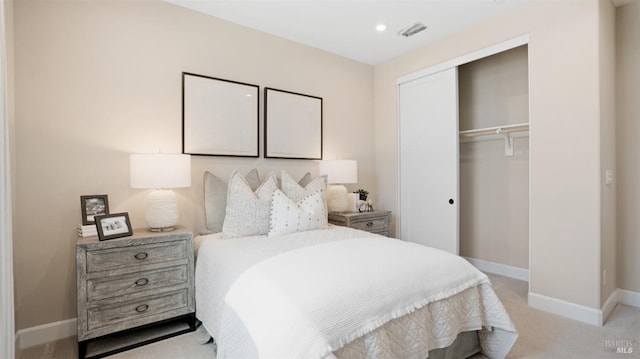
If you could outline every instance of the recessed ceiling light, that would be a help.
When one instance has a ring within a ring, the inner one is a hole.
[[[387,26],[385,24],[381,23],[376,26],[376,30],[379,32],[382,32],[386,30]]]

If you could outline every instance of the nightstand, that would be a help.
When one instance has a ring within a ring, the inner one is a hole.
[[[182,227],[170,232],[159,233],[146,230],[136,230],[132,236],[104,241],[99,241],[96,236],[78,240],[76,246],[78,350],[79,358],[99,358],[173,336],[195,330],[195,300],[193,234]]]
[[[328,219],[329,223],[336,225],[344,226],[386,236],[390,236],[390,231],[391,211],[374,211],[372,212],[330,212],[328,215]]]

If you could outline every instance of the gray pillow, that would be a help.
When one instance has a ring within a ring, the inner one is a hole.
[[[306,187],[308,183],[312,181],[311,175],[308,171],[298,182],[299,185],[303,187]]]
[[[205,224],[207,229],[213,232],[222,232],[223,225],[226,211],[227,195],[227,183],[207,170],[204,175],[204,196],[205,218]],[[244,176],[251,189],[255,191],[261,183],[259,178],[257,169],[254,168]]]

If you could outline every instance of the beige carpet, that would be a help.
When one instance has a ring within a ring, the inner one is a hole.
[[[490,275],[494,288],[507,310],[520,334],[519,338],[508,357],[513,358],[614,358],[622,359],[627,358],[640,358],[640,309],[622,305],[618,306],[603,327],[598,327],[571,320],[531,308],[526,303],[528,283],[499,276]],[[616,344],[632,352],[627,354],[616,354]]]
[[[499,276],[490,275],[494,288],[505,306],[521,336],[507,358],[543,358],[547,359],[584,358],[604,359],[609,358],[623,359],[628,358],[640,358],[640,309],[626,306],[618,306],[604,327],[596,327],[560,317],[530,308],[526,303],[527,289],[528,283]],[[154,358],[187,359],[214,358],[213,344],[199,345],[205,334],[201,330],[196,332],[183,335],[118,354],[110,357],[114,359],[147,359]],[[74,337],[18,351],[17,359],[77,358],[77,345]],[[616,353],[618,346],[631,353]]]

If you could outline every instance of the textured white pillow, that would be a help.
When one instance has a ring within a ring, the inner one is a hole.
[[[299,201],[304,197],[321,190],[323,198],[326,194],[326,177],[324,176],[318,177],[310,181],[303,185],[301,182],[296,182],[287,172],[283,170],[281,176],[281,184],[280,188],[284,194],[295,202]],[[303,178],[303,181],[306,177],[306,174]],[[325,203],[327,202],[323,199]]]
[[[275,174],[271,173],[267,176],[263,182],[254,192],[245,178],[236,171],[233,171],[229,180],[228,186],[226,210],[226,214],[223,226],[223,238],[232,238],[248,236],[263,235],[268,233],[270,220],[270,207],[273,194],[277,187],[277,180]]]
[[[203,176],[204,186],[204,197],[205,219],[205,224],[207,229],[213,232],[221,232],[223,227],[225,216],[227,197],[227,183],[207,170]],[[245,175],[245,178],[253,190],[257,189],[261,183],[259,178],[257,169],[253,168],[250,172]]]
[[[303,187],[307,185],[311,180],[311,176],[310,172],[306,172],[297,183],[301,186]],[[281,188],[281,180],[279,176],[278,179],[278,188]]]
[[[296,202],[289,198],[280,190],[276,189],[273,194],[270,215],[271,222],[268,234],[268,236],[272,236],[304,231],[327,228],[327,214],[324,202],[324,192],[319,190],[307,196],[303,197],[300,201]]]

